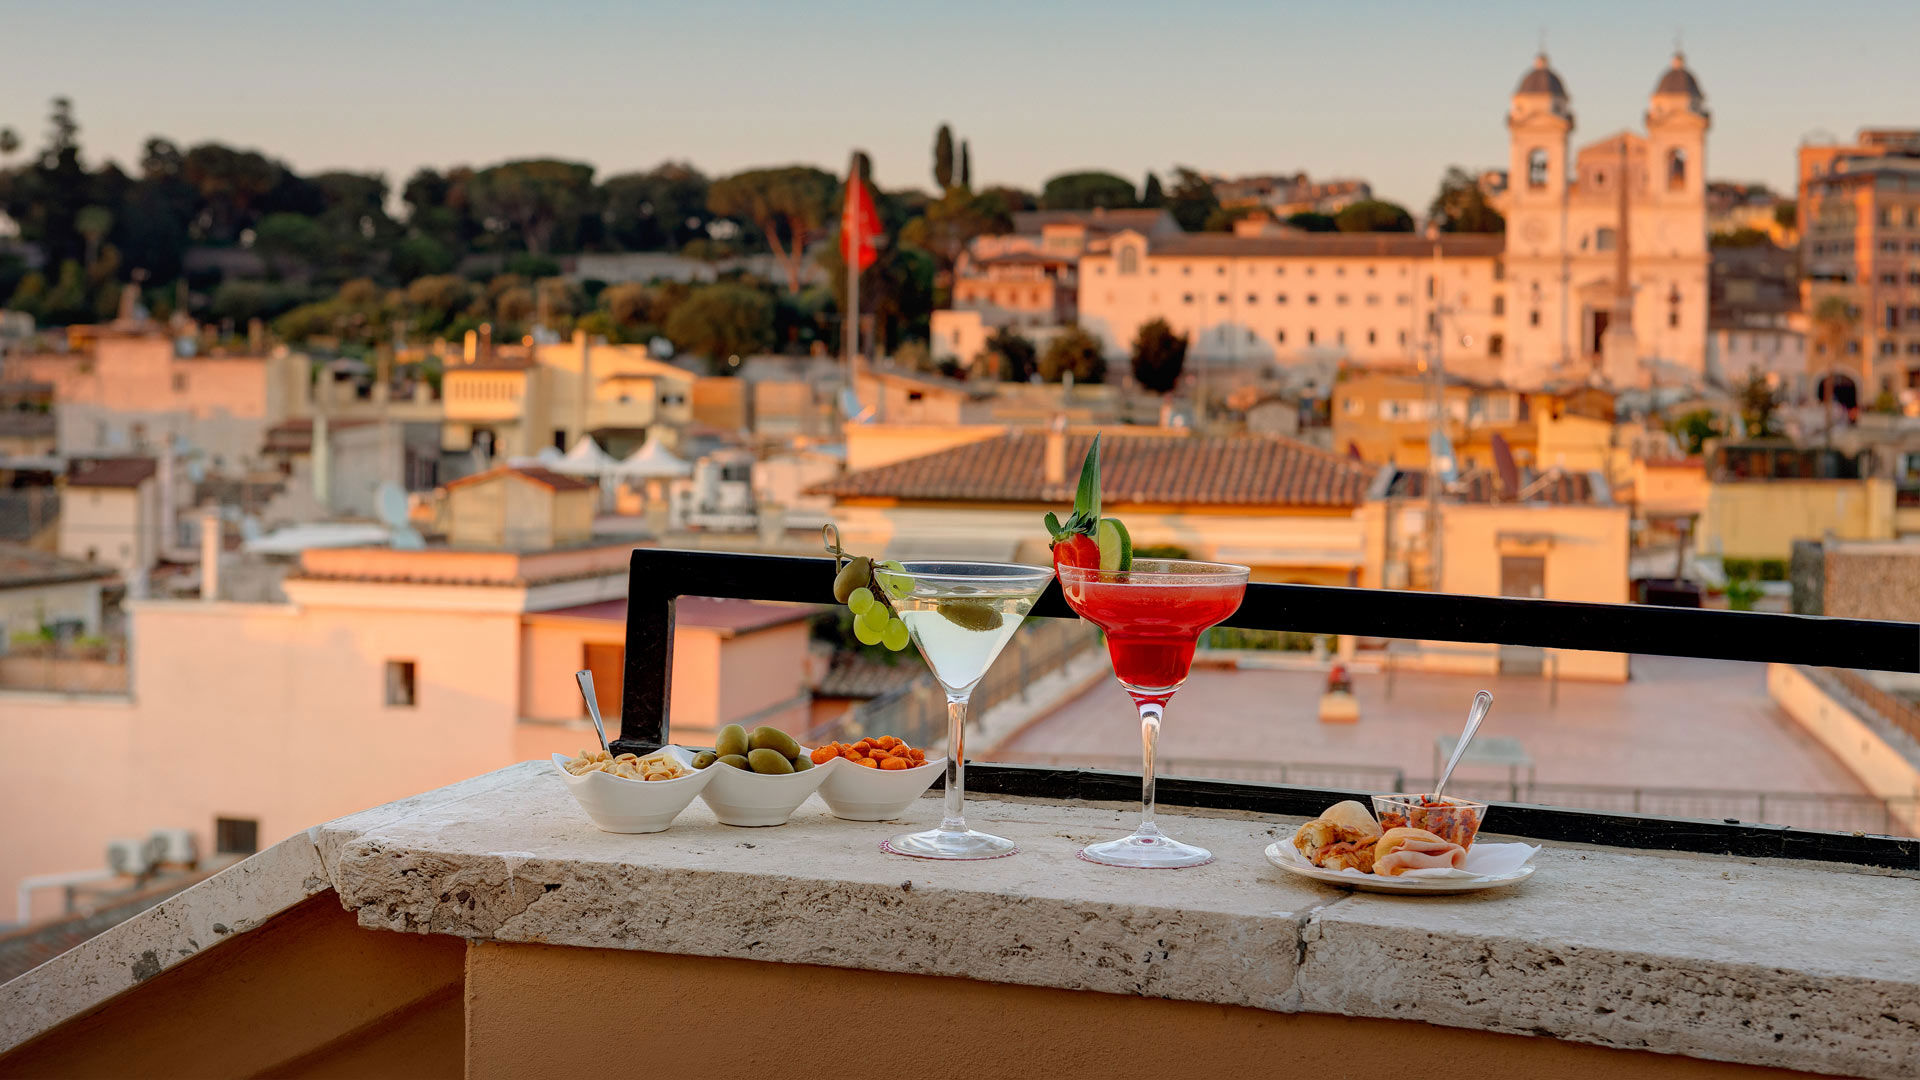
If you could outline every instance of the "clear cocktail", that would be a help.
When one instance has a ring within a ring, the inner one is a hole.
[[[1143,731],[1143,821],[1131,836],[1085,848],[1082,856],[1097,862],[1126,867],[1168,868],[1198,865],[1212,860],[1210,851],[1167,838],[1154,822],[1155,760],[1157,741],[1166,703],[1187,679],[1198,638],[1203,631],[1229,617],[1240,606],[1249,572],[1245,566],[1181,560],[1134,559],[1129,570],[1103,570],[1061,565],[1058,571],[1066,601],[1076,612],[1105,631],[1116,678],[1136,703]]]
[[[979,859],[1011,854],[1018,850],[1011,840],[971,830],[964,821],[964,729],[967,704],[973,691],[1054,575],[1050,569],[1011,564],[956,562],[912,562],[897,570],[877,566],[872,572],[948,697],[949,724],[943,821],[937,829],[897,836],[887,842],[888,849],[898,854],[940,859]]]

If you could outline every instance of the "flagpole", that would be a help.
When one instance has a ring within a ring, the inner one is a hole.
[[[847,276],[847,311],[843,314],[844,326],[843,333],[849,381],[857,396],[857,387],[854,383],[858,373],[859,345],[859,283],[861,274],[860,259],[862,242],[856,184],[863,183],[856,167],[850,171],[847,195],[843,211],[843,231],[850,231],[850,242],[843,245]]]

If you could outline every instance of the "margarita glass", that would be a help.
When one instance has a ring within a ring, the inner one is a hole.
[[[1054,575],[1050,569],[1011,564],[967,562],[909,562],[898,571],[877,564],[872,571],[877,587],[883,589],[948,698],[949,730],[946,759],[944,818],[937,829],[893,837],[883,846],[897,854],[936,859],[981,859],[1013,854],[1018,850],[1011,840],[969,829],[964,820],[964,728],[968,698]]]
[[[1068,605],[1105,632],[1116,678],[1138,706],[1143,740],[1143,820],[1129,837],[1083,848],[1081,855],[1092,861],[1123,867],[1172,868],[1199,865],[1213,860],[1208,850],[1169,839],[1154,822],[1156,745],[1166,703],[1187,678],[1199,634],[1229,617],[1240,606],[1249,574],[1247,566],[1180,560],[1134,559],[1130,570],[1110,571],[1063,565],[1057,569]]]

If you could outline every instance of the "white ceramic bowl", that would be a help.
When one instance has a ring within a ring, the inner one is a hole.
[[[943,774],[945,758],[939,756],[911,769],[889,771],[846,762],[833,773],[820,788],[820,794],[835,816],[848,820],[877,821],[898,818],[927,791],[936,778]]]
[[[788,774],[758,774],[716,762],[701,772],[714,778],[700,794],[721,823],[740,827],[762,827],[783,825],[799,806],[836,772],[842,761],[838,758],[805,771]],[[802,753],[811,753],[811,748],[803,748]]]
[[[664,831],[681,811],[713,781],[711,771],[696,771],[690,776],[669,780],[644,781],[632,780],[597,771],[575,776],[566,770],[565,763],[572,758],[556,752],[551,756],[556,769],[581,808],[596,827],[612,833],[650,833]],[[690,768],[694,753],[681,747],[671,746],[666,748],[674,758]]]

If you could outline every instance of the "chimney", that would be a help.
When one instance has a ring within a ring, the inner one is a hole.
[[[201,520],[201,599],[210,602],[219,600],[219,566],[222,547],[222,525],[218,509],[212,507],[204,509]]]
[[[1057,415],[1047,429],[1043,460],[1043,481],[1050,487],[1064,484],[1066,480],[1065,415]]]

